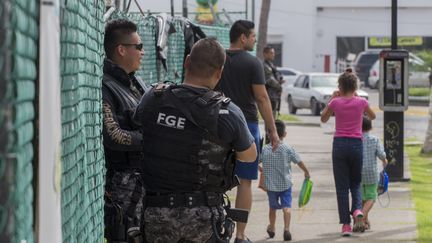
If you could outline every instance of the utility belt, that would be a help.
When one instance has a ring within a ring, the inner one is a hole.
[[[224,201],[222,193],[210,192],[181,193],[169,194],[164,194],[152,192],[146,192],[145,201],[146,199],[146,207],[164,207],[171,208],[184,207],[188,207],[211,206],[222,206]]]

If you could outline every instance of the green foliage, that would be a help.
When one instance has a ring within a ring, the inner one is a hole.
[[[292,115],[285,114],[281,114],[277,116],[277,119],[287,122],[299,122],[300,120],[294,116]]]
[[[415,53],[415,54],[425,61],[426,66],[430,68],[432,68],[432,50],[424,50],[420,51]]]
[[[417,88],[411,87],[408,92],[409,92],[409,96],[429,96],[430,94],[430,88],[416,87]]]
[[[285,122],[301,122],[301,120],[296,117],[292,115],[284,114],[280,114],[275,118],[281,120]],[[262,118],[260,113],[258,113],[258,115],[259,121],[263,121],[263,118]]]
[[[411,181],[412,196],[415,204],[418,234],[418,242],[421,243],[432,242],[432,221],[429,216],[432,215],[432,207],[430,207],[432,200],[432,180],[429,179],[432,177],[432,154],[420,154],[421,146],[405,146],[405,150],[407,153],[410,160],[410,168],[412,176]]]

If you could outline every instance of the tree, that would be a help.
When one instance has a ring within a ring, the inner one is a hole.
[[[268,21],[271,2],[271,0],[263,0],[262,2],[260,16],[259,24],[258,35],[257,49],[256,54],[258,58],[263,59],[263,50],[267,42]]]
[[[422,149],[422,153],[428,153],[432,152],[432,92],[429,97],[429,117],[428,128],[427,128],[425,140]]]

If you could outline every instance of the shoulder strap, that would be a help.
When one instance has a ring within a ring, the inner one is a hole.
[[[211,104],[215,105],[221,103],[222,101],[225,105],[226,104],[230,103],[231,99],[227,97],[226,97],[220,92],[212,90],[208,90],[206,93],[197,99],[197,104],[203,107],[208,105]],[[187,89],[197,94],[199,94],[197,91],[190,87],[186,86],[176,86],[182,88]],[[211,101],[215,101],[216,102],[211,102]]]
[[[124,100],[126,102],[132,107],[135,107],[138,103],[136,99],[122,87],[116,82],[115,82],[113,77],[108,74],[103,74],[106,75],[108,78],[104,80],[103,85],[109,89],[116,97],[116,98],[120,98]]]
[[[149,89],[147,84],[138,76],[135,76],[135,78],[140,87],[143,91],[144,93]]]
[[[201,125],[197,122],[189,108],[178,98],[176,94],[175,89],[186,89],[193,93],[194,93],[198,96],[194,103],[195,105],[202,108],[210,106],[214,107],[215,106],[219,106],[219,108],[227,105],[230,101],[230,99],[224,96],[222,93],[211,90],[209,90],[203,94],[195,89],[187,86],[181,85],[174,85],[169,88],[168,96],[172,101],[173,105],[175,105],[192,123],[198,127],[203,129],[208,132],[210,131]],[[219,110],[216,111],[219,112]]]

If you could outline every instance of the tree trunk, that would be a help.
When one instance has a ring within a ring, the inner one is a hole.
[[[429,115],[428,128],[427,128],[425,140],[422,149],[422,153],[428,153],[432,152],[432,91],[429,98],[430,99],[429,108]]]
[[[266,44],[267,46],[267,40],[268,22],[271,0],[262,0],[261,10],[260,15],[258,34],[258,38],[257,47],[256,53],[257,57],[263,60],[263,50],[265,46]]]

